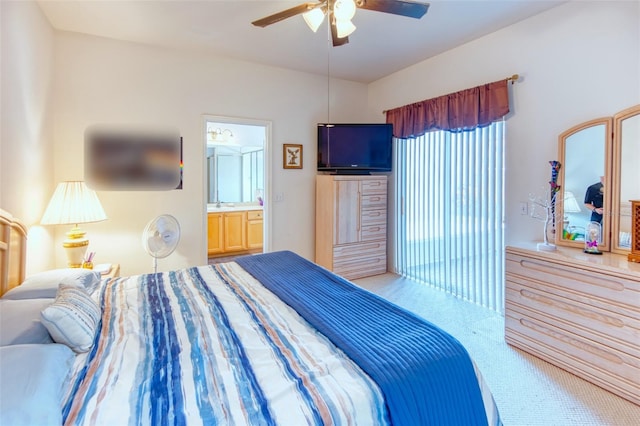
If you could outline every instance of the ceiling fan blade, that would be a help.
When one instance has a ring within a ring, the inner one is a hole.
[[[426,14],[430,5],[429,3],[422,3],[413,1],[399,0],[360,0],[356,2],[358,8],[393,14],[419,19]]]
[[[337,28],[335,22],[331,22],[331,30],[332,42],[334,47],[341,46],[346,44],[350,42],[349,41],[348,37],[344,37],[342,38],[338,37],[337,32]]]
[[[322,3],[317,3],[307,2],[291,8],[282,11],[257,20],[252,22],[253,26],[265,27],[283,20],[306,12],[320,5]]]

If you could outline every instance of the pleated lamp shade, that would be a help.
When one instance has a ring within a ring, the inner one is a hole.
[[[63,242],[67,257],[69,267],[82,267],[85,260],[85,254],[89,243],[88,239],[84,237],[85,233],[76,225],[83,223],[96,222],[106,220],[107,216],[98,198],[97,194],[82,181],[66,181],[58,184],[41,220],[41,225],[59,225],[68,224],[75,225],[73,229],[66,233],[67,237]]]

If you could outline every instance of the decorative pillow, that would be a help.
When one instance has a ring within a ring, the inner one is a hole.
[[[42,323],[40,317],[41,311],[51,304],[53,300],[49,299],[8,300],[0,299],[0,346],[35,343],[51,343],[53,342],[47,330]]]
[[[55,301],[41,312],[42,322],[55,342],[67,345],[75,352],[86,352],[92,347],[94,338],[101,318],[101,309],[84,288],[60,284]]]
[[[46,271],[32,275],[25,279],[21,285],[8,291],[2,298],[9,299],[15,300],[22,299],[49,298],[55,298],[59,284],[63,283],[69,285],[81,286],[91,292],[100,281],[101,277],[99,272],[87,269],[79,268],[67,268]]]
[[[62,415],[61,406],[65,384],[74,359],[74,353],[65,345],[53,344],[39,345],[32,344],[28,345],[17,345],[0,347],[0,425],[62,425]]]

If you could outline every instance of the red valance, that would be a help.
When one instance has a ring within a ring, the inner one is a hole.
[[[418,102],[386,111],[386,123],[393,123],[393,132],[395,137],[402,138],[417,137],[431,130],[465,131],[485,126],[504,117],[509,111],[508,80],[506,79],[431,99]]]

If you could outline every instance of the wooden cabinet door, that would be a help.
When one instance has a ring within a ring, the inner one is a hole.
[[[246,250],[246,211],[239,212],[228,212],[224,214],[224,252]]]
[[[222,253],[224,249],[223,230],[223,213],[208,213],[208,255],[213,255]]]
[[[247,249],[259,249],[263,247],[263,211],[248,211],[247,216]]]
[[[335,209],[334,213],[335,217],[334,242],[335,245],[346,244],[360,241],[360,182],[357,180],[341,180],[334,182],[335,186]]]

